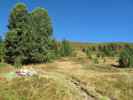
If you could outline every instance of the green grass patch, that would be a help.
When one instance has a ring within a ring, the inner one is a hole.
[[[7,79],[12,79],[16,77],[17,76],[15,72],[10,72],[6,73],[2,73],[1,76]]]
[[[9,65],[5,63],[0,63],[0,68],[7,67]]]

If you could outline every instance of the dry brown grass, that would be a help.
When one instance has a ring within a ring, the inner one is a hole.
[[[0,97],[4,100],[110,100],[132,100],[133,96],[133,69],[129,68],[122,69],[111,66],[113,64],[117,64],[117,59],[107,58],[106,59],[106,63],[102,63],[96,64],[92,63],[91,59],[88,59],[84,57],[79,58],[81,57],[76,58],[72,57],[73,58],[65,58],[54,61],[53,63],[43,64],[32,65],[24,66],[24,68],[33,68],[38,72],[40,73],[39,76],[29,77],[24,78],[14,79],[10,81],[0,81]],[[94,97],[90,99],[85,99],[85,95],[90,95],[87,97]]]
[[[77,87],[74,86],[70,81],[66,79],[66,77],[57,73],[47,73],[46,71],[45,75],[40,76],[36,76],[23,78],[18,78],[14,79],[9,82],[10,81],[6,81],[4,82],[0,81],[0,96],[1,100],[84,100]]]

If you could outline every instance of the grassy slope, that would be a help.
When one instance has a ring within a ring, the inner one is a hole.
[[[68,71],[65,72],[68,74],[69,74],[74,77],[82,83],[80,84],[84,84],[89,91],[90,89],[90,92],[94,90],[94,93],[97,92],[104,96],[106,96],[112,99],[121,100],[132,100],[133,96],[133,78],[132,80],[133,74],[133,69],[123,69],[115,68],[109,65],[100,65],[99,63],[99,66],[94,64],[90,64],[85,61],[80,62],[80,63],[83,67],[82,69],[78,69],[73,71],[70,70],[70,72]]]
[[[91,60],[87,58],[81,53],[82,57],[66,58],[59,60],[53,62],[53,63],[46,64],[30,65],[25,67],[28,68],[33,67],[35,70],[41,74],[38,76],[29,77],[23,78],[16,78],[12,80],[8,80],[2,81],[0,79],[0,100],[110,100],[108,99],[115,100],[132,100],[133,96],[133,78],[132,80],[133,74],[132,75],[133,69],[122,69],[111,66],[111,64],[116,64],[117,59],[115,58],[109,58],[107,57],[105,62],[104,63],[94,64],[93,59]],[[8,72],[14,70],[14,69],[9,67],[5,67],[5,68],[1,67],[0,72]],[[80,44],[76,44],[78,48]],[[87,44],[83,44],[84,46],[88,46]]]

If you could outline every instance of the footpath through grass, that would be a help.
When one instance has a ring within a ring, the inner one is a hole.
[[[81,60],[69,58],[67,59],[58,60],[52,63],[45,64],[41,64],[25,66],[23,67],[27,69],[31,67],[41,74],[30,77],[24,77],[14,78],[11,80],[0,81],[0,100],[132,100],[133,96],[133,78],[132,80],[133,74],[132,75],[133,69],[126,69],[116,68],[110,65],[106,64],[95,64],[91,63],[86,59],[79,59]],[[15,77],[15,76],[12,72],[7,74],[3,74],[10,79],[11,76]]]

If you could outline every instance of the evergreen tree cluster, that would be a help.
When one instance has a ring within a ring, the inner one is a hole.
[[[52,33],[52,27],[50,18],[48,15],[48,11],[43,8],[37,8],[31,12],[28,12],[27,7],[23,4],[18,3],[12,10],[9,19],[9,24],[8,26],[9,30],[6,34],[5,41],[5,56],[4,58],[6,62],[11,63],[16,63],[15,61],[26,64],[27,63],[35,63],[46,62],[47,60],[47,56],[50,49],[49,42],[52,38],[51,39]]]
[[[72,56],[74,50],[69,41],[64,39],[65,40],[60,41],[62,42],[57,42],[57,41],[53,39],[51,44],[52,46],[52,51],[54,52],[51,52],[55,55],[52,57],[56,58],[70,56]]]
[[[88,56],[88,51],[92,53],[98,54],[96,55],[98,56],[102,56],[100,57],[106,56],[110,56],[111,57],[115,56],[119,56],[119,55],[121,52],[122,51],[127,48],[133,47],[133,45],[129,43],[101,43],[97,44],[91,44],[87,47],[82,49],[82,51],[86,53]]]
[[[66,40],[64,40],[60,43],[56,41],[56,40],[52,38],[53,29],[52,27],[51,20],[46,9],[38,7],[31,12],[28,11],[26,5],[21,3],[18,3],[12,10],[9,17],[9,23],[8,27],[9,31],[6,34],[4,42],[4,46],[1,46],[0,50],[4,50],[4,55],[0,53],[1,57],[1,61],[4,57],[5,62],[13,64],[17,67],[21,66],[22,64],[35,63],[39,63],[48,62],[58,57],[67,56],[71,55],[72,51],[71,47],[68,41]]]

